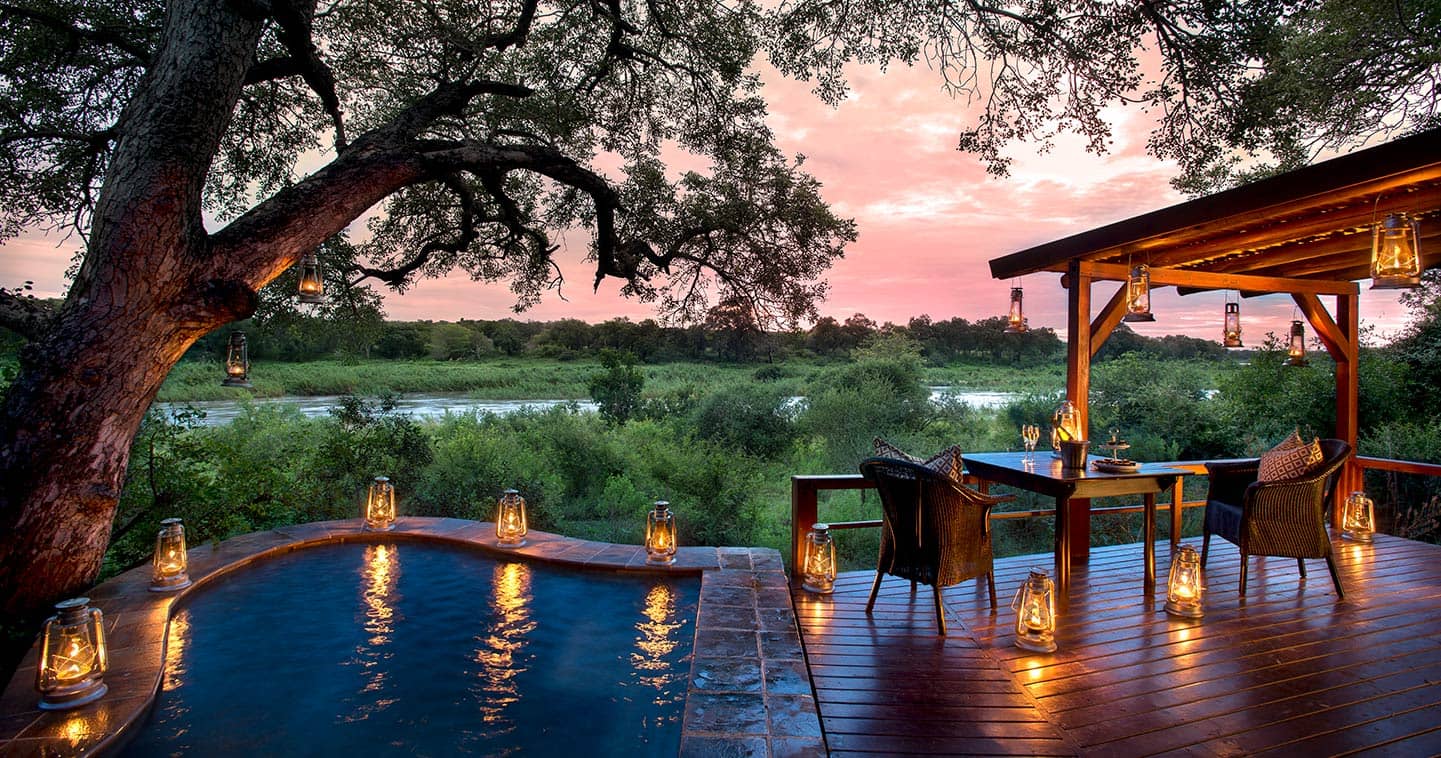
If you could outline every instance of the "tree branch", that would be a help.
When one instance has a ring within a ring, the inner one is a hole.
[[[14,289],[0,288],[0,325],[33,341],[42,336],[49,327],[55,315],[55,310],[53,306],[28,294],[22,294],[24,290],[29,288],[27,282],[27,287]]]
[[[74,24],[70,19],[53,15],[28,7],[7,3],[0,3],[0,11],[12,16],[29,20],[66,35],[75,40],[115,48],[131,56],[137,64],[148,68],[151,61],[151,52],[139,43],[124,36],[123,32],[133,30],[116,27],[82,28]]]
[[[272,4],[272,16],[280,27],[279,39],[289,52],[302,78],[320,99],[336,130],[336,151],[342,151],[347,143],[339,100],[335,87],[335,79],[330,69],[320,58],[312,39],[312,25],[313,3],[306,9],[293,2],[275,0]]]

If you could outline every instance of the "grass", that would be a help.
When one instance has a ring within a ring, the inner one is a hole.
[[[588,378],[602,369],[598,362],[589,360],[567,361],[525,358],[508,358],[482,361],[387,360],[355,362],[323,360],[299,363],[255,362],[251,369],[252,390],[222,387],[219,378],[224,374],[218,362],[188,361],[176,365],[156,398],[164,403],[265,397],[397,393],[464,393],[479,400],[589,399]],[[812,360],[791,360],[776,364],[673,363],[641,366],[648,397],[700,390],[725,384],[756,381],[753,376],[762,366],[776,366],[781,377],[775,381],[789,394],[803,395],[809,382],[835,363]],[[925,369],[925,381],[932,385],[948,385],[963,389],[1055,394],[1064,386],[1064,367],[1059,365],[1025,369],[986,365],[957,365]]]

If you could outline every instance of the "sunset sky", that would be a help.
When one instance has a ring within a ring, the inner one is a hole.
[[[860,312],[876,321],[903,323],[913,316],[981,318],[1004,313],[1010,282],[990,278],[988,259],[1185,200],[1167,185],[1175,167],[1151,158],[1143,151],[1151,121],[1138,110],[1115,110],[1109,115],[1116,134],[1108,155],[1086,155],[1078,138],[1062,138],[1049,154],[1039,155],[1035,144],[1013,144],[1011,177],[1002,180],[989,176],[975,157],[954,150],[968,106],[943,94],[938,74],[923,67],[878,69],[852,68],[852,96],[836,109],[810,95],[810,85],[764,72],[765,93],[779,147],[788,154],[804,153],[807,169],[823,183],[823,196],[840,215],[857,219],[860,237],[827,275],[832,291],[820,312],[841,319]],[[621,315],[636,320],[654,315],[647,306],[620,298],[618,280],[606,280],[596,294],[590,290],[591,270],[583,261],[587,236],[577,233],[562,239],[561,264],[566,276],[563,299],[550,292],[542,303],[517,317],[511,309],[514,299],[503,284],[479,285],[462,274],[443,280],[424,280],[403,295],[387,294],[384,308],[392,319],[579,318],[593,323]],[[6,243],[0,253],[0,287],[32,279],[39,297],[59,296],[66,285],[63,275],[77,244],[24,236]],[[1143,335],[1183,334],[1218,339],[1223,294],[1211,293],[1180,297],[1169,287],[1153,296],[1154,323],[1134,325]],[[1051,326],[1064,335],[1065,296],[1055,275],[1032,275],[1023,281],[1031,326]],[[1267,331],[1284,333],[1294,312],[1290,297],[1279,295],[1245,300],[1241,307],[1247,344],[1258,343]],[[1372,292],[1362,289],[1360,316],[1385,339],[1405,322],[1395,291]],[[1096,298],[1105,300],[1112,285],[1097,285]]]

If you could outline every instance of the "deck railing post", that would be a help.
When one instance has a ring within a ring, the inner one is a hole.
[[[818,520],[818,494],[814,482],[798,476],[792,476],[792,502],[791,525],[792,550],[791,555],[791,571],[793,576],[803,560],[804,541],[807,530]]]

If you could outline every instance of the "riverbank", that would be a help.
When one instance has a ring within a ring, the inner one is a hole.
[[[327,360],[300,363],[255,362],[251,369],[252,390],[220,386],[223,369],[214,362],[185,361],[175,367],[160,390],[156,401],[166,403],[347,394],[374,395],[385,393],[461,393],[478,400],[589,400],[588,378],[602,369],[597,361],[584,360],[504,359],[471,361],[381,360],[350,362]],[[638,366],[645,377],[645,396],[656,397],[687,391],[706,395],[705,389],[729,383],[767,381],[788,395],[806,395],[809,385],[826,369],[840,364],[835,361],[793,359],[776,363],[737,364],[681,362]],[[958,364],[923,369],[925,383],[962,390],[993,391],[1020,394],[1056,394],[1064,386],[1063,365],[1023,369],[991,365]]]

